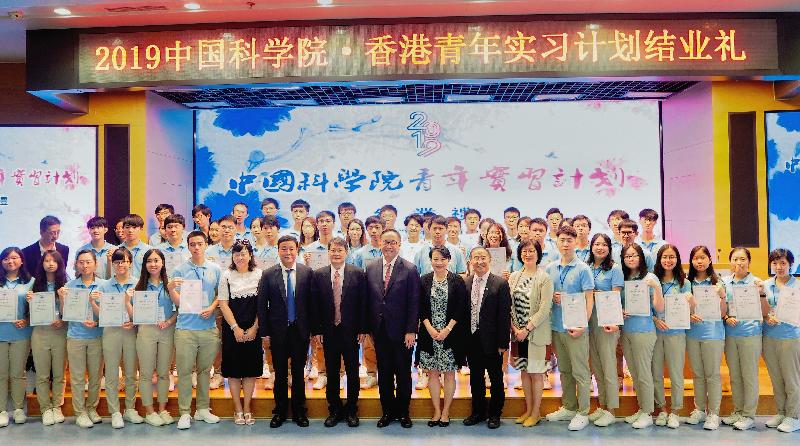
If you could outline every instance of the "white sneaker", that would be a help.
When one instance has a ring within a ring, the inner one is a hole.
[[[594,422],[601,418],[605,411],[604,409],[598,408],[588,416],[590,422]]]
[[[168,391],[171,392],[175,391],[175,378],[171,373],[168,378],[169,380],[169,386]]]
[[[367,377],[366,377],[361,385],[361,389],[369,389],[374,388],[377,384],[377,378],[373,375],[367,375]]]
[[[422,390],[428,387],[428,374],[425,372],[419,372],[417,382],[415,388],[418,390]]]
[[[625,417],[625,422],[629,424],[632,424],[637,421],[640,416],[642,415],[642,411],[637,411],[637,412],[629,416]]]
[[[777,414],[772,417],[766,422],[766,427],[771,428],[777,428],[782,422],[785,417],[783,415]]]
[[[219,417],[211,413],[209,409],[200,409],[195,412],[194,419],[197,421],[203,421],[209,424],[214,424],[220,421]]]
[[[588,416],[580,414],[576,414],[570,422],[568,426],[568,430],[573,431],[578,431],[584,429],[589,423]]]
[[[6,410],[0,412],[0,428],[5,427],[7,427],[9,423],[9,416]]]
[[[562,406],[557,411],[547,414],[545,418],[549,421],[571,421],[576,415],[575,411],[568,410]],[[588,422],[588,416],[587,419]]]
[[[209,387],[213,390],[218,389],[224,385],[224,378],[220,375],[222,374],[215,373],[210,380]]]
[[[96,409],[90,409],[87,413],[87,415],[94,425],[95,424],[102,423],[102,419],[97,412]]]
[[[261,377],[263,378],[266,378],[270,376],[270,374],[269,367],[265,362],[262,369],[262,373]]]
[[[185,414],[180,416],[180,418],[177,425],[177,428],[181,430],[189,429],[191,426],[191,417],[189,414]]]
[[[327,378],[326,374],[318,374],[318,376],[314,382],[312,388],[315,390],[321,390],[325,388],[327,384]]]
[[[140,424],[144,422],[144,418],[140,416],[140,415],[136,409],[126,409],[124,413],[124,419],[134,424]]]
[[[77,417],[76,421],[76,425],[79,427],[84,428],[90,428],[94,426],[94,424],[88,416],[88,415],[84,413]]]
[[[65,419],[60,407],[55,407],[57,408],[52,409],[53,417],[55,423],[64,423]]]
[[[705,420],[706,418],[706,413],[695,408],[690,414],[690,416],[686,419],[685,423],[692,425],[696,425]]]
[[[164,423],[162,419],[157,412],[153,412],[145,415],[145,422],[149,425],[156,427],[159,427],[164,425]]]
[[[725,425],[733,425],[742,418],[741,414],[737,412],[734,412],[728,416],[724,417],[721,418],[721,422]]]
[[[543,379],[543,390],[551,390],[552,388],[552,384],[549,378],[549,374],[547,373],[545,373]]]
[[[106,383],[105,376],[101,376],[100,383],[100,388],[101,390],[105,390],[106,388]],[[87,382],[87,387],[88,385],[88,380]],[[88,391],[88,386],[87,389]]]
[[[264,389],[267,390],[272,390],[274,387],[274,378],[272,375],[264,380]]]
[[[616,422],[615,416],[610,411],[604,410],[602,414],[595,422],[594,420],[594,425],[598,427],[607,427]]]
[[[111,416],[111,424],[112,428],[117,429],[125,428],[124,427],[124,421],[121,413],[119,412],[114,412]]]
[[[668,416],[667,412],[660,412],[657,417],[654,423],[657,426],[666,426],[666,425],[668,421]]]
[[[23,409],[16,409],[13,411],[13,415],[14,423],[17,424],[23,424],[27,421],[27,417]]]
[[[314,366],[313,365],[309,371],[308,371],[307,375],[307,379],[312,380],[316,380],[319,376],[320,374],[318,369]]]
[[[737,422],[733,425],[735,429],[740,430],[746,430],[751,429],[754,425],[754,420],[751,418],[742,416]]]
[[[347,379],[343,376],[340,376],[339,385],[339,389],[342,390],[345,388],[345,379]]]
[[[653,425],[653,419],[650,414],[646,413],[642,413],[636,421],[631,425],[635,429],[642,429]]]
[[[460,373],[465,376],[467,376],[470,374],[470,370],[468,366],[465,366],[460,369]]]
[[[50,426],[55,424],[55,421],[53,417],[53,412],[51,409],[47,409],[42,415],[42,424],[45,426]]]
[[[360,365],[362,366],[359,366],[359,378],[363,378],[367,377],[368,374],[367,369],[364,365]]]
[[[171,415],[167,410],[163,410],[158,413],[158,414],[161,419],[162,419],[163,423],[163,425],[169,425],[174,423],[175,421],[173,417]]]
[[[192,387],[195,388],[197,387],[197,374],[196,372],[192,372],[191,379],[192,383]]]
[[[491,381],[488,375],[488,373],[485,373],[484,378],[485,382],[485,386],[487,389],[491,388]]]
[[[714,414],[708,414],[705,422],[703,426],[704,430],[716,430],[719,428],[720,424],[720,420],[718,415]]]
[[[783,432],[788,433],[796,431],[800,428],[800,420],[793,418],[789,417],[785,417],[781,423],[777,428],[779,431]]]
[[[670,413],[668,417],[667,423],[667,427],[674,429],[677,429],[680,425],[680,417],[675,413]]]

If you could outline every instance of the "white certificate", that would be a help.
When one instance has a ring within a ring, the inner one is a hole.
[[[761,303],[758,287],[754,285],[735,285],[732,288],[733,301],[728,303],[728,314],[735,317],[740,321],[761,321],[763,318]]]
[[[165,257],[165,265],[168,276],[172,276],[172,274],[176,268],[187,260],[188,256],[182,252],[172,252],[162,251]]]
[[[495,248],[487,248],[487,251],[491,254],[490,268],[490,272],[495,275],[502,276],[503,271],[507,270],[506,249],[505,247],[499,247]]]
[[[18,292],[14,289],[0,289],[0,322],[13,322],[19,319],[17,316],[18,304]]]
[[[135,291],[134,295],[133,310],[133,323],[137,325],[155,325],[158,321],[158,314],[159,306],[158,302],[159,292],[155,291]]]
[[[795,327],[800,327],[800,289],[785,287],[780,287],[775,316],[781,322],[789,324]]]
[[[89,302],[90,294],[89,289],[68,288],[64,301],[63,315],[62,320],[68,322],[83,322],[93,319],[91,315],[91,307]]]
[[[183,314],[200,314],[204,308],[204,297],[202,284],[201,280],[184,279],[180,287],[180,306],[179,311]]]
[[[598,325],[601,326],[615,325],[622,326],[624,323],[620,292],[616,291],[596,291],[594,294],[594,299],[597,316]]]
[[[669,329],[690,329],[690,307],[689,303],[686,299],[686,295],[682,293],[673,293],[664,295],[665,301],[665,322]]]
[[[625,311],[631,316],[651,316],[651,310],[649,288],[645,281],[641,280],[634,280],[632,281],[625,281],[624,292],[625,290]]]
[[[273,257],[269,256],[270,257],[257,257],[254,259],[257,267],[263,271],[265,271],[278,263],[277,259]]]
[[[214,263],[218,264],[223,271],[231,266],[232,260],[233,259],[229,256],[224,256],[218,257],[212,256],[211,259]]]
[[[584,293],[576,293],[572,294],[562,293],[561,296],[562,318],[563,325],[567,329],[584,328],[588,327],[588,321],[586,305],[586,301]]]
[[[309,252],[309,263],[307,266],[313,270],[314,270],[330,265],[330,260],[327,251],[319,251],[315,250]]]
[[[124,294],[122,293],[102,293],[99,303],[99,327],[121,327],[126,320],[125,315],[127,313],[126,308]]]
[[[720,301],[718,287],[716,286],[693,286],[693,292],[696,302],[695,314],[705,321],[717,321],[721,320]]]
[[[52,324],[57,319],[57,315],[55,305],[55,292],[38,292],[33,294],[29,303],[30,319],[30,326],[44,326]]]

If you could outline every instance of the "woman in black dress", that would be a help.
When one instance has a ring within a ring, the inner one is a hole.
[[[228,380],[235,411],[234,420],[237,425],[251,425],[255,422],[250,409],[250,405],[257,377],[261,377],[263,366],[263,354],[261,341],[258,337],[257,302],[257,290],[262,271],[256,268],[251,245],[246,241],[236,241],[232,248],[232,265],[222,273],[218,291],[218,298],[221,311],[226,323],[222,325],[222,375]],[[242,388],[244,392],[244,406],[239,398]]]

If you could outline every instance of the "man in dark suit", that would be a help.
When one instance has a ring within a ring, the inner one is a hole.
[[[364,322],[366,314],[366,277],[364,271],[354,266],[345,264],[347,253],[347,243],[342,237],[335,237],[327,245],[330,265],[314,271],[314,299],[313,312],[317,321],[312,333],[321,337],[327,370],[328,382],[326,389],[326,397],[329,408],[329,415],[325,422],[325,427],[333,427],[345,418],[349,427],[358,427],[357,405],[360,389],[358,348],[366,330]],[[347,404],[343,408],[340,394],[340,368],[343,357],[347,378]]]
[[[508,283],[501,277],[489,272],[491,256],[488,250],[482,247],[472,249],[470,256],[472,274],[465,279],[468,300],[469,328],[467,358],[470,368],[470,383],[472,399],[472,414],[462,422],[468,426],[474,425],[486,419],[488,414],[488,428],[493,429],[500,427],[500,418],[505,399],[504,395],[502,354],[508,347],[510,339],[510,293]],[[491,384],[490,389],[491,397],[487,413],[485,393],[484,371],[488,372]]]
[[[293,379],[291,404],[292,408],[292,419],[299,427],[307,427],[309,423],[306,413],[305,402],[305,382],[303,376],[309,344],[310,328],[314,323],[311,316],[311,310],[313,291],[313,271],[305,265],[296,263],[299,244],[293,236],[283,236],[278,241],[278,252],[280,263],[263,272],[258,289],[258,314],[260,336],[270,341],[275,377],[274,391],[275,407],[270,425],[271,429],[279,427],[286,421],[288,405],[288,363],[290,359]]]
[[[409,414],[409,407],[411,396],[411,357],[418,327],[420,277],[414,265],[398,256],[401,238],[399,233],[393,229],[388,229],[381,234],[382,254],[381,260],[370,263],[366,270],[368,286],[368,309],[367,320],[374,339],[377,360],[379,393],[383,414],[377,424],[379,428],[387,426],[397,418],[405,429],[413,426]]]
[[[57,217],[49,215],[40,220],[40,239],[32,244],[22,249],[24,260],[24,265],[30,274],[34,275],[41,260],[42,253],[51,250],[57,250],[62,257],[65,265],[68,263],[69,247],[56,242],[60,234],[61,222]],[[105,259],[98,259],[98,261],[105,261]]]

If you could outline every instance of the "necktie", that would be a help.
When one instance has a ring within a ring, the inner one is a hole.
[[[475,333],[478,327],[480,306],[480,299],[482,284],[482,278],[477,276],[475,281],[474,281],[471,293],[471,333]]]
[[[341,322],[341,308],[340,310],[342,295],[342,286],[341,275],[337,269],[334,274],[333,287],[334,306],[335,308],[334,323],[337,327]]]
[[[384,294],[387,292],[390,279],[391,271],[391,265],[392,264],[388,263],[385,265],[384,286]]]
[[[287,269],[287,277],[286,284],[287,288],[286,292],[287,298],[287,304],[288,322],[291,323],[295,322],[296,317],[295,312],[295,293],[292,281],[292,275],[293,269]]]

